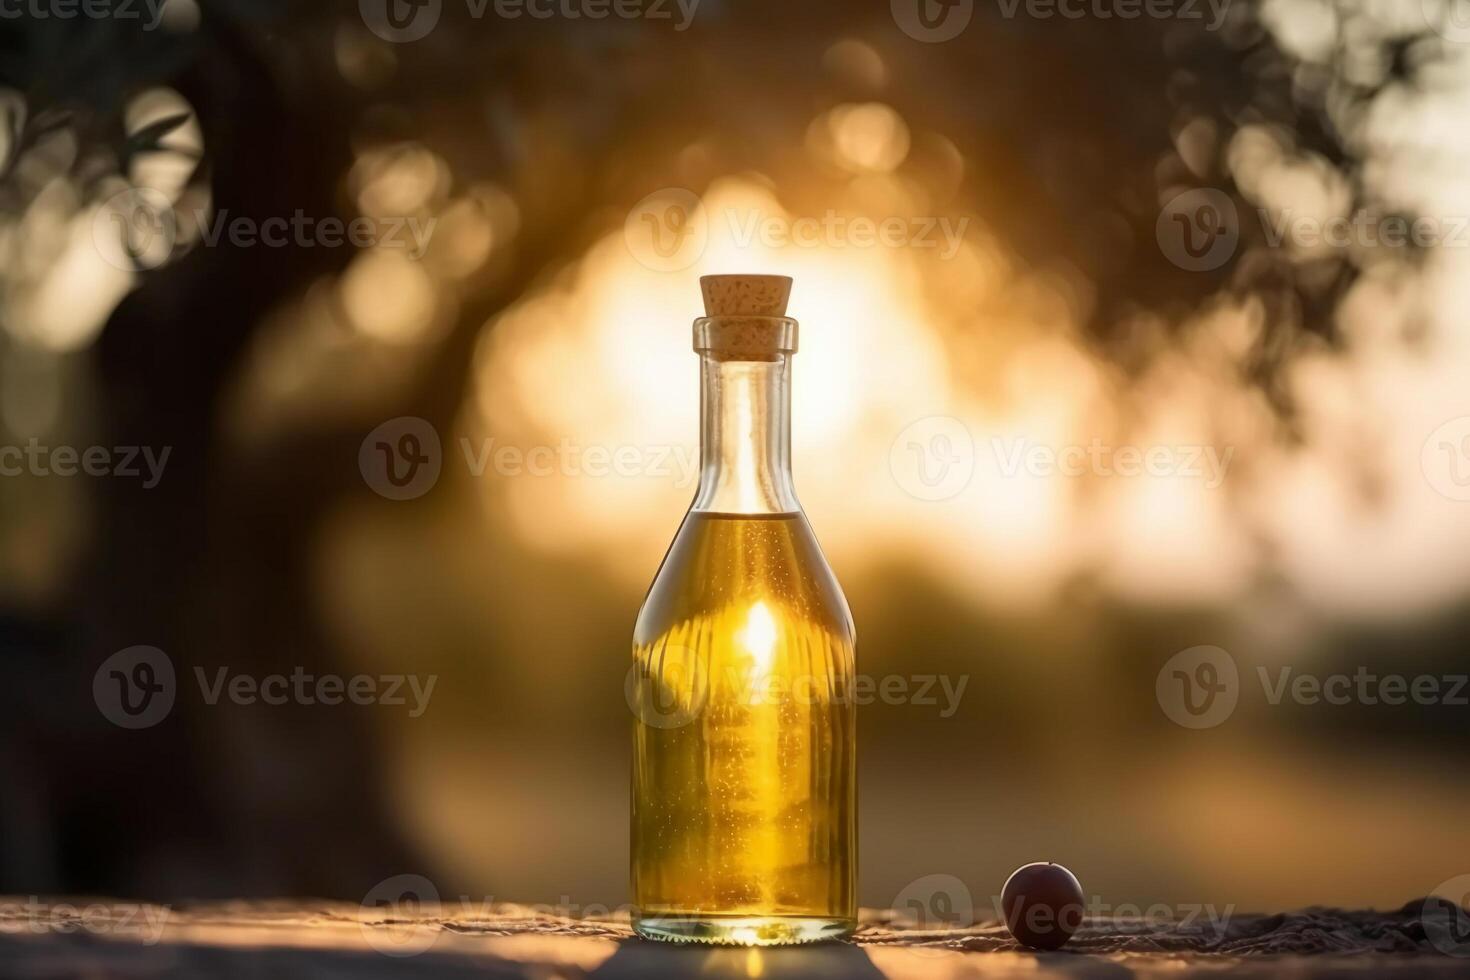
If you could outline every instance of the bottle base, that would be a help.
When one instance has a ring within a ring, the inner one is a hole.
[[[636,934],[645,939],[667,942],[744,946],[774,946],[803,944],[843,939],[851,935],[857,926],[853,919],[777,915],[773,916],[703,915],[669,914],[660,916],[637,916],[632,920]]]

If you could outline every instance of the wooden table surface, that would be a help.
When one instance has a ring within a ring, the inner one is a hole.
[[[1124,919],[1090,920],[1064,952],[1040,954],[1019,950],[998,923],[986,922],[964,929],[919,931],[888,912],[864,912],[864,926],[853,942],[775,949],[656,945],[633,938],[625,920],[614,917],[578,920],[520,906],[497,904],[470,911],[445,905],[388,913],[351,904],[295,901],[199,903],[172,906],[142,905],[107,899],[0,898],[0,976],[32,978],[81,977],[302,977],[531,978],[674,978],[877,978],[937,980],[978,977],[1081,978],[1233,976],[1260,977],[1470,977],[1470,939],[1444,953],[1447,942],[1413,905],[1388,913],[1314,909],[1284,915],[1233,915],[1224,926],[1179,926]]]

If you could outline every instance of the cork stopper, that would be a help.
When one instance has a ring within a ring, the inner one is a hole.
[[[787,276],[748,274],[701,276],[700,283],[707,316],[695,321],[694,348],[718,360],[772,361],[797,349],[797,323],[785,315],[793,279]]]
[[[791,277],[776,275],[742,274],[702,275],[700,282],[706,315],[711,317],[742,315],[780,317],[785,315],[792,284]]]

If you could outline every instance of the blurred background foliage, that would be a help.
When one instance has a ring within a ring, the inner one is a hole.
[[[1217,30],[1198,18],[1034,18],[982,1],[958,38],[930,45],[903,34],[888,4],[702,0],[691,21],[476,16],[446,0],[438,27],[410,44],[383,40],[353,2],[167,0],[155,30],[121,18],[7,19],[0,48],[0,422],[5,444],[171,447],[160,483],[29,475],[0,478],[0,643],[12,674],[0,693],[0,892],[358,897],[389,874],[423,872],[445,893],[611,905],[625,898],[627,707],[621,695],[633,615],[693,488],[675,474],[475,473],[466,446],[694,447],[698,385],[687,333],[706,271],[782,271],[795,275],[797,485],[856,612],[864,673],[969,677],[959,711],[877,703],[861,712],[863,903],[886,906],[916,876],[950,872],[986,896],[1022,861],[1061,860],[1108,901],[1395,905],[1466,869],[1445,861],[1465,854],[1467,708],[1268,704],[1254,670],[1453,674],[1469,670],[1470,521],[1423,453],[1432,432],[1466,412],[1465,250],[1272,243],[1270,215],[1470,215],[1470,59],[1433,1],[1233,0]],[[142,642],[168,651],[186,688],[193,671],[438,674],[431,710],[213,705],[185,693],[165,723],[137,733],[111,727],[91,699],[92,674],[111,652]],[[1017,439],[1043,445],[1208,446],[1231,454],[1225,481],[1001,473],[992,449]],[[828,214],[966,219],[958,249],[771,246],[740,240],[732,213],[789,220]],[[1172,653],[1205,642],[1229,649],[1246,679],[1239,710],[1217,730],[1185,731],[1159,711],[1154,678]],[[889,457],[906,425],[936,414],[964,420],[982,456],[964,493],[936,503],[904,494]],[[408,414],[429,420],[444,442],[443,477],[417,501],[384,500],[362,478],[358,448],[377,425]],[[212,222],[300,216],[396,226],[407,217],[434,221],[427,247],[210,244]],[[1194,187],[1222,190],[1244,217],[1234,258],[1206,273],[1172,264],[1155,231],[1164,204]],[[629,236],[642,202],[673,187],[700,196],[708,218],[705,247],[680,269],[657,269]],[[116,196],[141,188],[163,203],[173,234],[116,262],[104,239]]]

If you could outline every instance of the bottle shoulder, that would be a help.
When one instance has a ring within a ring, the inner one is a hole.
[[[781,610],[783,615],[806,621],[850,643],[855,635],[848,603],[803,513],[741,515],[691,511],[682,523],[644,601],[635,630],[635,642],[649,642],[675,625],[730,610],[740,610],[760,604]]]

